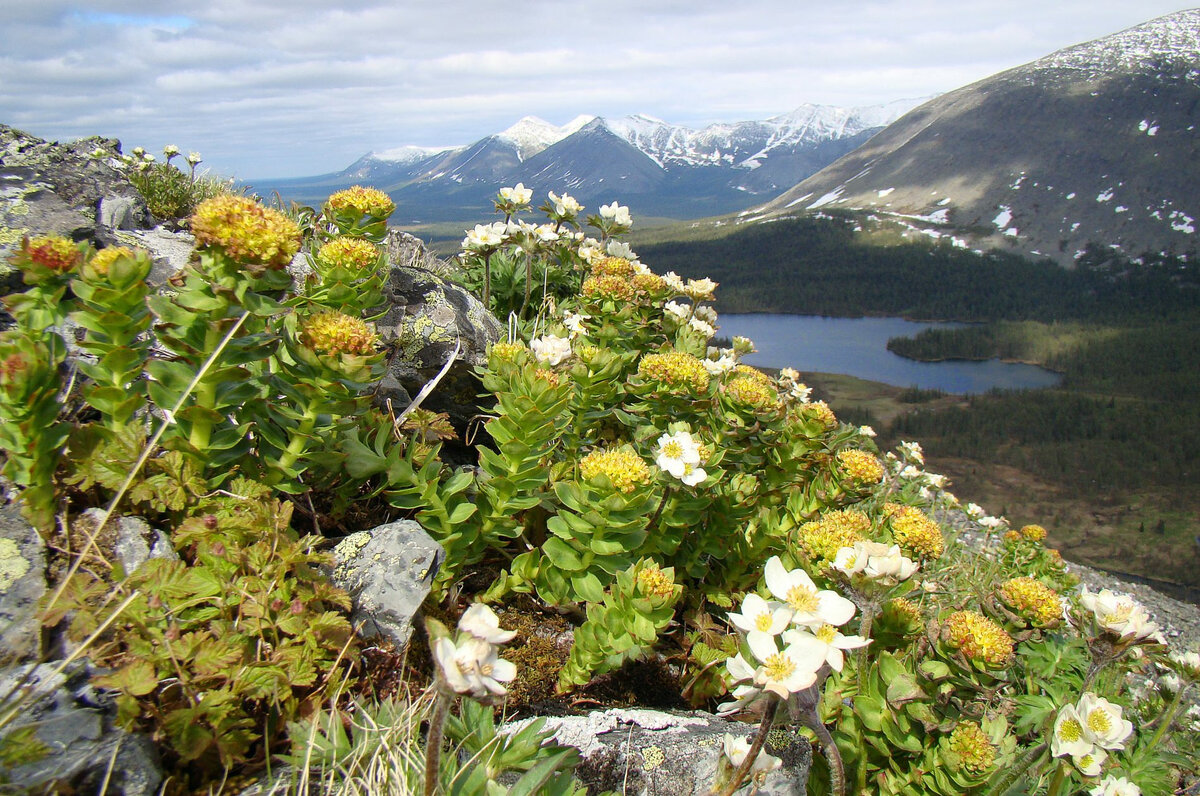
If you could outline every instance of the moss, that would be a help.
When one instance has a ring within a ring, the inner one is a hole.
[[[9,539],[0,538],[0,594],[7,593],[8,589],[28,572],[30,568],[30,563],[21,553],[17,544]]]
[[[515,710],[556,699],[555,688],[559,673],[569,659],[571,625],[561,616],[541,612],[529,601],[523,600],[503,609],[499,614],[501,626],[506,629],[518,631],[515,639],[503,648],[502,656],[516,665],[518,676],[508,687],[508,706]]]

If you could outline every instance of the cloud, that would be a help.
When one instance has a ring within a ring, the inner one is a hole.
[[[326,0],[212,0],[203,4],[165,0],[149,6],[142,0],[5,0],[6,25],[0,29],[0,121],[51,139],[101,134],[153,149],[169,143],[203,151],[207,166],[248,178],[337,171],[368,150],[411,144],[433,146],[468,143],[532,114],[560,124],[582,113],[613,116],[641,112],[686,125],[784,114],[805,102],[856,106],[946,91],[1069,45],[1109,33],[1188,5],[1152,0],[1132,6],[1125,0],[1018,0],[964,4],[955,0],[881,0],[837,3],[709,0],[609,0],[603,4],[565,0],[526,0],[505,6],[479,0],[444,2],[358,0],[352,7],[332,8]]]

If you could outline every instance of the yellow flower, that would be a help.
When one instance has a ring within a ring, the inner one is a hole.
[[[887,503],[885,507],[885,514],[889,516],[894,540],[902,549],[916,556],[929,559],[939,557],[944,550],[944,539],[940,526],[916,507]]]
[[[493,344],[490,350],[490,355],[503,362],[513,362],[520,352],[526,350],[526,346],[521,342],[498,342]]]
[[[584,297],[598,300],[609,299],[624,301],[632,301],[635,297],[634,287],[627,278],[611,274],[598,275],[586,278],[581,288],[581,292]]]
[[[1062,615],[1062,608],[1058,593],[1031,577],[1019,577],[1007,581],[999,587],[999,593],[1003,601],[1014,609],[1017,614],[1038,626],[1047,626],[1057,621]]]
[[[1021,536],[1030,541],[1040,541],[1046,539],[1047,533],[1045,528],[1036,524],[1029,524],[1020,529]]]
[[[1015,544],[1021,540],[1022,538],[1021,534],[1017,531],[1013,530],[1008,530],[1003,536],[1003,541],[1007,544]]]
[[[373,216],[377,218],[386,218],[394,212],[395,204],[387,194],[377,189],[360,186],[353,186],[329,196],[325,205],[326,209],[337,211],[353,210],[365,215]]]
[[[558,374],[551,370],[538,367],[534,372],[534,376],[539,379],[548,383],[553,386],[559,386],[560,382]]]
[[[208,199],[198,206],[190,221],[191,229],[199,246],[219,246],[229,257],[241,262],[258,264],[274,268],[283,268],[291,261],[301,245],[301,233],[298,226],[284,215],[244,196],[225,195]]]
[[[823,401],[817,401],[809,403],[804,403],[800,404],[801,416],[806,419],[811,418],[819,420],[826,428],[832,428],[836,426],[838,422],[835,415],[828,405]]]
[[[354,272],[362,272],[372,268],[376,265],[379,259],[380,252],[378,247],[366,240],[350,237],[337,237],[324,245],[317,251],[317,257],[331,265],[338,266]]]
[[[114,246],[99,250],[88,262],[85,272],[89,270],[98,276],[107,276],[113,263],[122,258],[134,258],[138,255],[133,249],[122,246]]]
[[[379,339],[364,321],[338,312],[327,311],[317,313],[304,321],[300,333],[300,342],[314,352],[322,354],[347,354],[365,356],[373,354]]]
[[[625,493],[631,492],[639,484],[644,484],[650,481],[650,469],[642,458],[628,446],[613,449],[592,451],[580,461],[580,471],[583,479],[589,481],[602,474],[608,477],[614,488]]]
[[[17,256],[24,255],[32,263],[59,274],[66,274],[73,270],[83,257],[76,243],[65,237],[57,235],[36,236],[24,242],[21,251]]]
[[[1013,641],[1009,634],[993,621],[974,611],[959,611],[952,614],[945,623],[948,644],[953,648],[959,650],[969,659],[993,668],[1002,667],[1010,662],[1013,652]]]
[[[734,402],[754,409],[758,411],[768,411],[778,407],[780,402],[778,394],[768,383],[747,375],[738,375],[729,381],[725,386],[725,393]]]
[[[856,542],[865,541],[871,526],[870,519],[860,511],[853,509],[844,509],[829,512],[816,521],[807,522],[798,529],[798,543],[808,559],[824,569],[836,559],[838,550],[844,547],[853,547]]]
[[[590,270],[591,275],[597,277],[609,275],[621,277],[627,279],[635,274],[635,269],[630,260],[622,257],[610,256],[605,256],[593,263]]]
[[[663,278],[653,273],[639,273],[634,275],[632,281],[634,289],[639,292],[654,295],[662,294],[666,289],[666,284]]]
[[[878,459],[870,453],[860,450],[844,450],[835,455],[842,470],[853,479],[864,484],[873,484],[878,483],[882,480],[884,473],[883,468]]]
[[[917,628],[921,627],[923,620],[923,616],[919,606],[910,600],[902,597],[891,599],[884,607],[884,612],[893,616],[902,623]]]
[[[676,589],[673,579],[673,570],[662,571],[656,564],[651,563],[637,573],[637,584],[639,589],[645,596],[660,597],[672,597]]]
[[[948,745],[956,768],[964,769],[973,774],[984,774],[993,767],[997,751],[979,725],[970,721],[965,721],[958,724],[952,732]]]
[[[695,393],[700,393],[707,389],[710,381],[710,375],[698,358],[682,352],[671,351],[665,353],[644,355],[639,362],[638,373],[642,377],[660,382],[670,387],[684,387]]]

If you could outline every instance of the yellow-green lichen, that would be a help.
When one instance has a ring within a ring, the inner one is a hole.
[[[659,746],[654,745],[640,749],[643,760],[642,767],[643,771],[651,771],[658,768],[665,762],[665,753]]]
[[[29,232],[28,228],[15,227],[11,227],[0,225],[0,246],[14,245],[20,242]]]
[[[28,572],[30,568],[30,563],[21,553],[17,544],[9,539],[0,538],[0,594],[6,593],[11,586]]]

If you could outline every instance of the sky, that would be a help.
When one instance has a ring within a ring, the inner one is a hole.
[[[1,0],[0,5],[0,122],[53,141],[101,135],[156,152],[169,143],[200,154],[213,173],[245,179],[312,175],[338,171],[368,152],[407,146],[467,145],[532,114],[559,126],[582,114],[614,117],[642,113],[691,128],[714,122],[770,118],[809,103],[852,107],[943,93],[1047,54],[1192,5],[1162,0],[876,0],[586,0],[347,0],[340,4],[326,0],[111,0],[73,3],[62,0]]]

